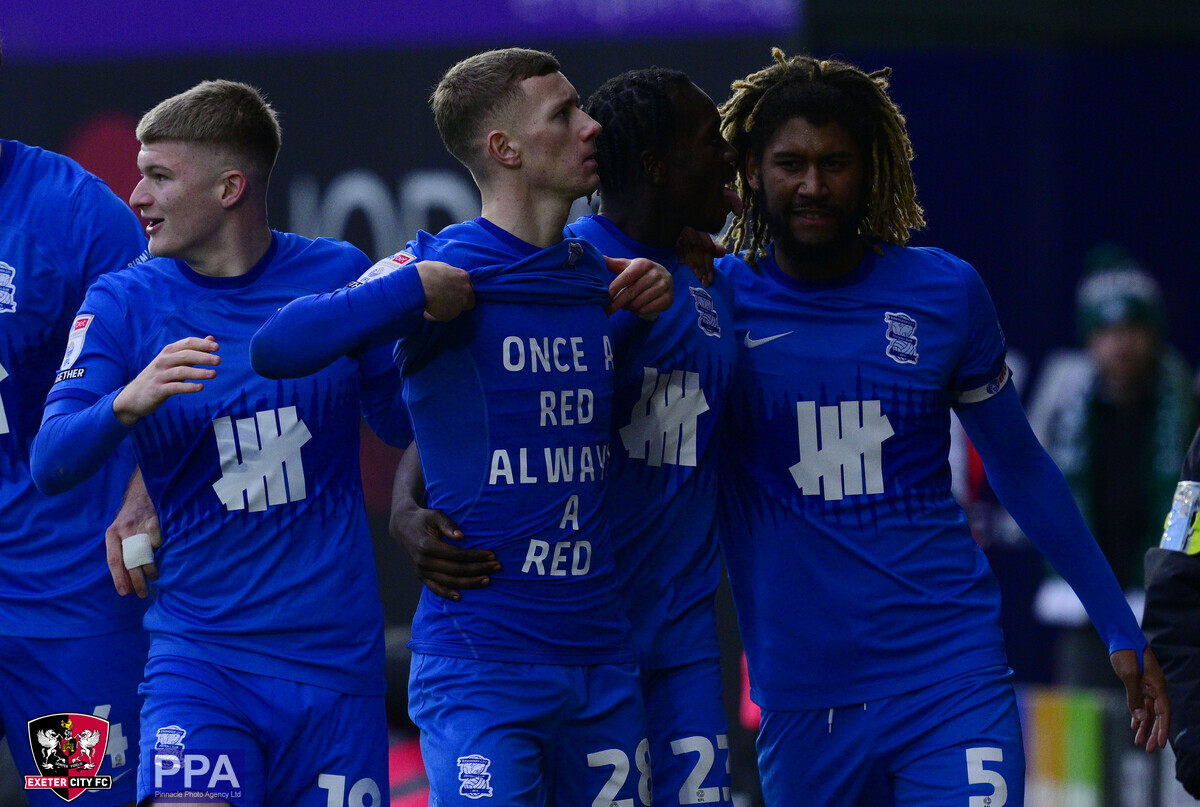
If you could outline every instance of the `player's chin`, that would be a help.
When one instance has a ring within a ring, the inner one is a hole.
[[[697,229],[709,234],[718,233],[723,230],[728,219],[730,209],[724,205],[720,205],[715,209],[708,212],[700,223],[692,225]]]
[[[596,192],[599,188],[600,180],[598,173],[593,168],[584,174],[579,183],[579,196],[585,196]]]
[[[151,236],[148,241],[147,249],[150,254],[155,257],[167,257],[170,253],[170,243],[162,239]]]

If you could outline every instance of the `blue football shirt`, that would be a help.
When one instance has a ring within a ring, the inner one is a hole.
[[[730,277],[719,271],[706,289],[688,266],[680,263],[673,249],[654,249],[634,241],[604,216],[585,216],[568,226],[568,234],[585,239],[609,257],[646,257],[669,269],[675,286],[674,303],[651,323],[623,309],[611,317],[615,369],[612,446],[608,498],[617,566],[639,661],[644,670],[675,667],[719,656],[713,599],[721,576],[715,524],[718,471],[716,429],[737,356],[733,317],[733,295]]]
[[[620,605],[604,496],[610,458],[613,351],[605,305],[611,277],[599,252],[574,238],[541,250],[480,218],[447,228],[434,237],[423,232],[406,250],[419,259],[439,259],[471,272],[478,305],[448,323],[424,323],[400,341],[397,352],[426,484],[428,506],[448,513],[463,529],[466,547],[492,549],[503,566],[486,589],[464,592],[461,602],[451,602],[423,590],[413,626],[412,650],[424,654],[552,664],[597,664],[632,660],[627,623]],[[416,271],[413,263],[398,271]]]
[[[782,273],[770,257],[761,261],[760,275],[733,256],[722,259],[733,280],[739,357],[722,433],[721,537],[750,668],[752,696],[764,708],[794,710],[856,704],[916,689],[972,669],[1007,664],[999,620],[999,587],[952,494],[948,460],[950,408],[957,404],[984,401],[1006,383],[1005,344],[991,298],[971,266],[941,250],[886,246],[880,256],[871,251],[852,275],[833,283],[805,283]]]
[[[145,238],[135,215],[103,182],[66,157],[14,141],[0,141],[0,634],[45,637],[97,635],[139,623],[146,604],[134,597],[118,598],[106,565],[103,535],[115,514],[134,465],[128,451],[79,488],[64,495],[46,496],[36,489],[30,473],[30,446],[40,424],[46,396],[63,359],[68,329],[88,287],[102,274],[120,269],[137,260],[145,249]]]
[[[200,276],[181,261],[158,257],[132,270],[103,278],[90,290],[76,320],[75,344],[47,401],[47,418],[95,404],[112,408],[108,396],[130,380],[168,344],[188,336],[215,335],[222,362],[201,392],[176,395],[130,429],[138,461],[162,524],[164,542],[156,557],[160,572],[156,598],[144,622],[151,635],[151,653],[214,660],[226,667],[317,685],[352,694],[383,693],[382,616],[359,471],[360,410],[368,396],[397,397],[399,379],[388,349],[340,359],[318,373],[294,380],[267,380],[252,371],[247,350],[251,337],[270,315],[297,296],[327,291],[359,276],[371,263],[359,250],[339,242],[275,232],[268,252],[246,275],[227,278]],[[87,434],[80,434],[79,451],[88,452]]]

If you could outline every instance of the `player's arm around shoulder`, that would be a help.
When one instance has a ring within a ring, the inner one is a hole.
[[[671,274],[660,264],[645,258],[624,259],[605,256],[607,267],[617,276],[609,285],[610,303],[608,307],[609,312],[624,309],[644,318],[652,319],[670,307],[674,298],[674,283]]]
[[[350,286],[355,287],[377,283],[382,284],[369,290],[386,297],[394,314],[405,318],[415,310],[422,310],[424,318],[429,321],[447,321],[474,307],[475,301],[473,284],[469,272],[442,259],[443,255],[435,248],[421,248],[421,241],[412,242],[404,249],[377,262]]]
[[[267,378],[294,378],[315,373],[343,356],[360,354],[416,331],[424,319],[451,319],[475,303],[468,273],[439,262],[424,262],[404,250],[377,262],[345,286],[335,291],[306,295],[289,302],[268,319],[251,340],[251,363],[256,372]]]
[[[683,228],[676,244],[676,250],[680,263],[687,265],[693,272],[704,287],[708,287],[713,283],[715,272],[715,261],[726,255],[726,248],[722,243],[709,234],[701,232],[689,226]]]
[[[451,518],[441,511],[425,507],[426,490],[417,447],[414,441],[401,457],[394,481],[389,526],[390,537],[402,546],[412,562],[418,578],[432,592],[443,598],[456,602],[461,600],[461,590],[480,589],[490,584],[490,575],[500,571],[500,565],[491,550],[467,549],[448,542],[464,540],[464,533]]]
[[[472,309],[475,304],[474,289],[469,273],[462,269],[440,261],[421,261],[416,264],[425,298],[425,306],[424,317],[431,321],[446,321],[454,319],[466,310]]]

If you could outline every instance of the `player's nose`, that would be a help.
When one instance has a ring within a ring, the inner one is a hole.
[[[581,138],[585,141],[591,140],[597,137],[602,129],[601,125],[587,114],[581,111],[580,113],[583,119],[583,125],[581,131]]]
[[[149,195],[145,189],[146,178],[142,178],[135,186],[131,194],[128,202],[131,207],[138,209],[147,206],[150,202]]]

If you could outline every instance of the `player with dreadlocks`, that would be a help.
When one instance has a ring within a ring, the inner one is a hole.
[[[1064,480],[1029,428],[1006,364],[1004,340],[990,295],[972,266],[940,249],[905,246],[910,231],[924,224],[910,169],[912,151],[903,116],[887,94],[889,71],[866,73],[846,63],[786,56],[776,49],[772,65],[735,83],[733,96],[722,106],[724,134],[740,151],[738,187],[746,206],[729,233],[739,256],[720,261],[733,280],[739,355],[723,422],[720,534],[749,663],[752,697],[762,708],[759,761],[767,805],[1021,805],[1025,754],[1001,629],[999,588],[953,497],[948,460],[950,410],[955,410],[984,461],[1000,501],[1078,594],[1109,649],[1114,669],[1124,682],[1136,741],[1152,751],[1165,743],[1170,712],[1163,675],[1103,556],[1080,516]]]
[[[731,789],[714,605],[721,570],[714,528],[717,472],[715,431],[737,353],[732,330],[732,291],[728,276],[718,275],[707,289],[675,254],[678,239],[686,227],[705,233],[720,231],[737,198],[726,186],[733,178],[734,151],[720,133],[720,117],[713,101],[680,71],[655,68],[626,72],[607,81],[590,96],[584,109],[604,127],[596,142],[601,201],[598,215],[583,217],[569,226],[570,233],[594,243],[606,256],[650,258],[671,269],[676,291],[674,304],[653,323],[619,312],[611,319],[615,376],[609,488],[610,514],[622,592],[641,671],[656,805],[730,804]]]
[[[656,805],[732,804],[714,606],[720,570],[714,526],[716,494],[716,425],[736,354],[732,325],[732,292],[728,276],[718,274],[707,289],[677,256],[677,242],[686,228],[702,233],[720,231],[738,198],[726,185],[732,178],[735,153],[720,133],[720,117],[713,101],[682,72],[661,68],[632,70],[608,80],[589,98],[584,110],[603,127],[596,143],[601,202],[599,215],[586,215],[568,226],[565,235],[584,239],[612,258],[649,258],[671,270],[676,292],[673,304],[652,323],[623,310],[610,317],[614,374],[613,423],[608,478],[613,550],[641,673]],[[414,483],[403,477],[396,489],[392,528],[409,552],[430,590],[453,598],[459,589],[478,588],[492,570],[493,554],[449,546],[441,537],[456,537],[456,526],[443,514],[421,508],[409,495]],[[401,462],[400,475],[419,473],[413,450]]]
[[[917,201],[911,166],[913,152],[902,114],[887,94],[890,67],[867,75],[851,65],[803,56],[786,59],[778,48],[773,53],[777,63],[734,83],[734,95],[721,108],[724,134],[742,154],[762,154],[763,140],[797,115],[790,96],[807,92],[814,99],[808,102],[810,123],[818,125],[833,120],[840,121],[868,159],[862,179],[867,197],[858,230],[867,239],[902,246],[908,242],[910,231],[924,226],[923,211]],[[749,260],[753,265],[760,253],[765,254],[764,243],[772,221],[760,191],[750,188],[743,171],[739,173],[739,188],[745,203],[744,213],[733,221],[728,236],[735,251],[749,250]],[[776,226],[776,238],[789,239],[791,234]]]

